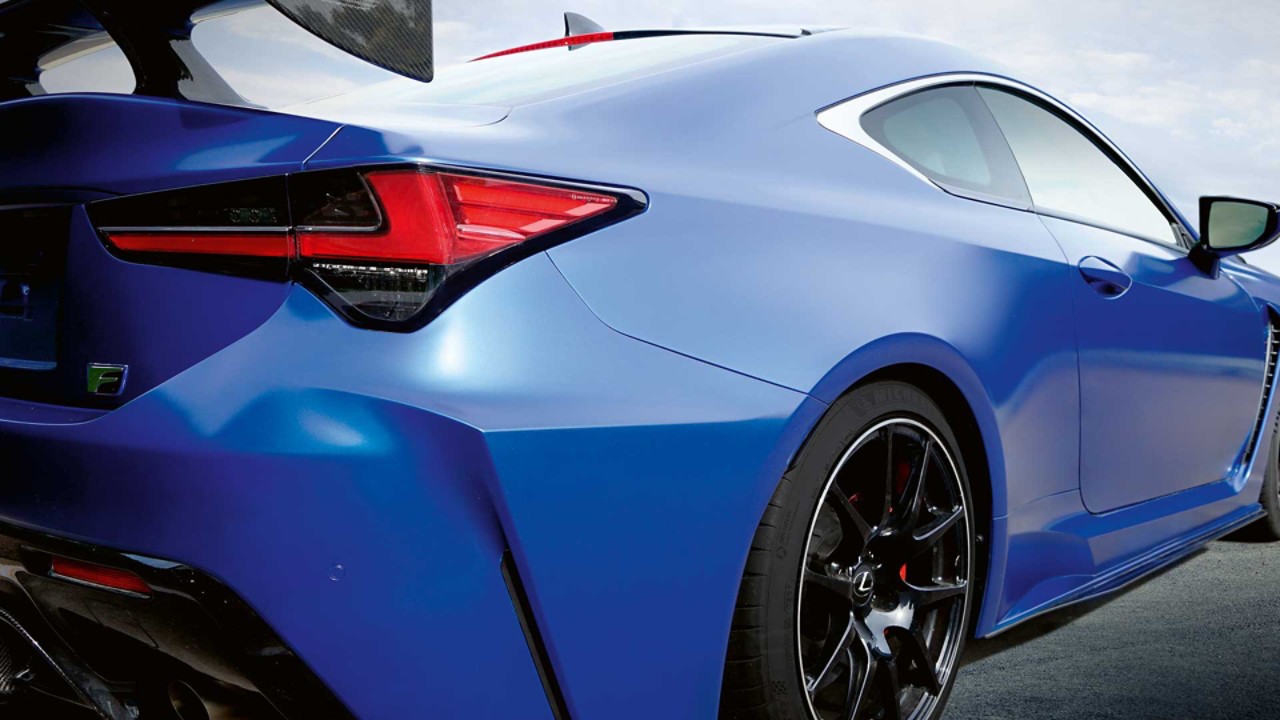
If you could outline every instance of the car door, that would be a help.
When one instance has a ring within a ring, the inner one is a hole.
[[[1019,163],[1036,211],[1078,271],[1073,287],[1081,392],[1081,489],[1086,507],[1097,514],[1224,479],[1240,463],[1260,410],[1268,332],[1265,316],[1249,295],[1225,273],[1212,277],[1197,269],[1187,256],[1185,234],[1175,216],[1142,177],[1101,137],[1047,100],[1007,87],[991,85],[978,87]]]

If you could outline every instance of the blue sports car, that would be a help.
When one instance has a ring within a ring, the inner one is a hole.
[[[1280,342],[1280,280],[1237,257],[1280,234],[1275,204],[1205,197],[1196,229],[1121,151],[1071,108],[981,59],[933,41],[820,29],[608,30],[569,14],[566,38],[501,52],[432,75],[426,1],[272,0],[289,18],[356,55],[409,76],[283,110],[251,106],[189,40],[196,22],[254,3],[235,1],[0,0],[0,592],[0,700],[48,694],[111,720],[418,718],[932,720],[942,714],[967,638],[992,636],[1040,613],[1116,590],[1233,530],[1280,538],[1280,448],[1273,385]],[[40,72],[106,44],[122,49],[137,82],[133,93],[43,94]]]

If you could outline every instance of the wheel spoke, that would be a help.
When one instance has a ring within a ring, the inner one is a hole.
[[[924,504],[924,492],[926,476],[933,450],[933,443],[931,439],[926,441],[921,456],[912,468],[904,490],[900,516],[897,520],[901,527],[914,527],[918,521]]]
[[[883,720],[902,720],[900,702],[899,698],[901,687],[896,660],[882,660],[879,664],[879,671],[876,676],[885,712]]]
[[[851,604],[852,590],[852,580],[834,577],[812,569],[806,568],[803,577],[804,582],[810,587],[821,588],[827,595],[840,600],[846,605]]]
[[[846,532],[851,531],[857,535],[861,543],[861,547],[865,548],[866,544],[870,540],[873,530],[862,515],[851,503],[837,483],[833,483],[828,497],[835,509],[843,527]]]
[[[858,643],[863,649],[865,656],[864,668],[859,677],[854,675],[855,665],[852,660],[852,649],[850,649],[850,690],[845,712],[841,715],[841,720],[857,720],[859,714],[866,703],[872,681],[879,671],[879,662],[874,654],[864,643]]]
[[[895,500],[894,483],[895,470],[893,446],[894,431],[893,426],[889,426],[884,429],[885,437],[885,452],[886,456],[885,467],[885,488],[882,512],[878,527],[884,528],[890,521],[890,514]]]
[[[840,657],[849,646],[850,639],[854,634],[855,617],[851,614],[842,631],[838,636],[834,633],[829,633],[823,648],[822,655],[825,659],[820,670],[816,675],[806,678],[806,690],[812,696],[824,685],[831,671]]]
[[[950,599],[963,596],[967,588],[967,583],[962,581],[951,584],[940,584],[923,587],[908,584],[909,589],[914,593],[917,610],[929,607]]]
[[[845,651],[846,665],[848,669],[846,681],[846,685],[845,702],[843,707],[847,709],[840,714],[843,719],[846,716],[849,708],[853,701],[857,686],[857,679],[858,675],[852,648],[846,646]]]
[[[930,656],[922,633],[917,630],[900,634],[902,642],[901,647],[909,662],[913,667],[915,676],[921,681],[920,683],[930,694],[937,695],[941,693],[941,685],[934,662]]]
[[[912,534],[908,557],[913,558],[934,547],[957,523],[964,515],[964,507],[956,507],[945,515],[937,517],[931,522],[915,530]]]

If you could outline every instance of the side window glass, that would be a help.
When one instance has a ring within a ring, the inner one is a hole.
[[[1103,226],[1125,233],[1176,245],[1178,241],[1170,220],[1134,179],[1093,140],[1057,114],[1019,95],[995,88],[979,87],[978,91],[989,107],[1016,158],[1037,210]]]
[[[972,86],[950,86],[929,89],[890,101],[865,113],[861,120],[863,128],[872,138],[934,182],[952,191],[1027,205],[1030,199],[1012,156],[989,112]]]

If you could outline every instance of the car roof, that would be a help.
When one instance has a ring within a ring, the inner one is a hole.
[[[746,51],[802,36],[731,31],[710,31],[640,37],[598,42],[569,47],[561,46],[500,51],[495,55],[437,68],[435,79],[429,85],[395,77],[372,85],[303,104],[308,106],[361,107],[399,105],[483,105],[508,109],[672,70],[728,54]]]
[[[677,115],[698,107],[700,112],[723,116],[737,112],[764,118],[804,115],[866,91],[921,76],[962,71],[1004,74],[995,64],[947,44],[916,36],[848,30],[834,30],[797,36],[709,34],[679,35],[597,43],[572,50],[554,47],[439,68],[436,81],[428,85],[398,78],[348,93],[288,108],[284,111],[367,126],[421,126],[424,115],[450,119],[451,124],[492,124],[512,114],[608,112],[602,107],[642,105],[641,115],[665,109]]]

